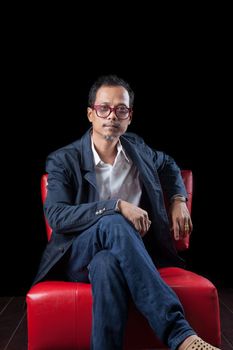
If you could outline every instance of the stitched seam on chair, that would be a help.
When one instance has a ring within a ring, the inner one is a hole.
[[[74,321],[75,325],[75,337],[76,341],[77,349],[79,349],[79,342],[78,325],[78,319],[77,321],[78,313],[78,293],[79,295],[78,289],[78,285],[76,282],[75,295],[75,323]]]

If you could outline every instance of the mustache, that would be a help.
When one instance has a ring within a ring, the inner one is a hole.
[[[112,127],[119,128],[120,124],[118,123],[105,123],[104,122],[103,127]]]

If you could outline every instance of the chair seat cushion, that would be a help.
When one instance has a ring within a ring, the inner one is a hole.
[[[31,288],[27,295],[28,317],[28,349],[32,350],[48,348],[49,349],[89,349],[90,345],[92,310],[92,293],[90,284],[56,281],[41,282]],[[220,346],[219,305],[217,291],[213,284],[205,278],[192,272],[179,268],[171,268],[161,268],[159,271],[162,277],[169,286],[171,286],[178,296],[184,308],[186,317],[199,336],[215,346]],[[125,340],[125,348],[150,349],[157,347],[164,347],[155,336],[147,321],[137,310],[131,301]]]

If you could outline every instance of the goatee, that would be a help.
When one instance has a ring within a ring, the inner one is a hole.
[[[108,135],[104,136],[104,138],[105,140],[110,142],[114,140],[114,136]]]

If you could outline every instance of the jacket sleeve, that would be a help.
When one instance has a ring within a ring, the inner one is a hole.
[[[168,199],[170,201],[173,196],[178,194],[183,196],[187,199],[188,199],[188,195],[182,178],[180,169],[173,158],[165,153],[163,152],[158,151],[154,151],[154,162],[156,166],[161,184],[162,188]]]
[[[78,233],[76,232],[85,230],[91,226],[96,222],[104,215],[114,214],[117,200],[107,200],[88,203],[75,203],[75,199],[77,184],[74,185],[74,180],[68,166],[67,168],[57,154],[52,154],[47,158],[46,167],[46,171],[48,174],[48,179],[47,196],[44,207],[45,215],[52,230],[62,234],[71,233]],[[82,186],[81,171],[80,174],[80,184],[77,185]]]

